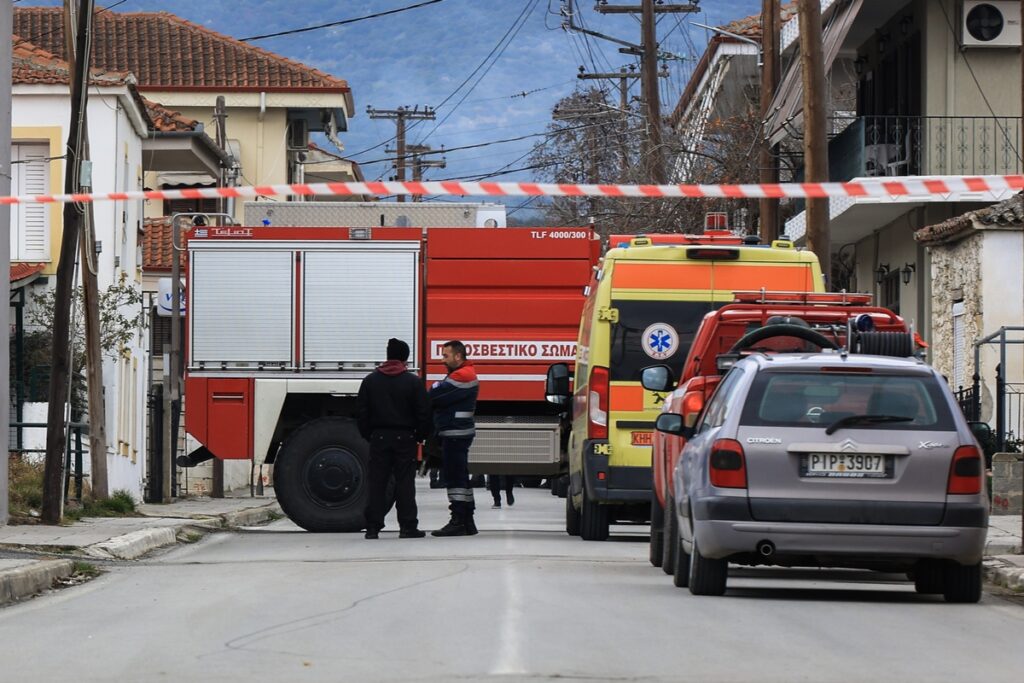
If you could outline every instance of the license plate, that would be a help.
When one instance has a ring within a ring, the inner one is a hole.
[[[631,434],[631,445],[636,446],[652,446],[653,432],[643,431],[633,431]]]
[[[809,453],[802,460],[803,465],[801,475],[805,477],[848,478],[892,478],[892,469],[889,465],[890,459],[883,455],[870,454],[836,453]]]

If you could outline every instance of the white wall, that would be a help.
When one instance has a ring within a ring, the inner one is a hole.
[[[103,371],[105,398],[109,482],[111,491],[125,489],[141,500],[145,461],[146,423],[145,419],[146,371],[146,334],[141,330],[125,349],[127,372],[118,366],[122,361],[105,357]],[[93,190],[103,192],[141,189],[142,141],[137,109],[131,112],[125,109],[136,105],[123,96],[128,91],[97,93],[95,87],[90,93],[88,116]],[[138,233],[142,212],[141,202],[97,202],[92,207],[95,218],[95,239],[102,243],[102,253],[97,256],[94,265],[101,291],[123,278],[141,288],[141,274],[138,253],[139,238]],[[21,87],[12,99],[12,125],[28,127],[52,126],[60,128],[62,137],[66,138],[70,106],[66,89],[47,86],[28,94]],[[51,242],[52,257],[58,258],[60,244]],[[127,317],[134,317],[139,307],[123,311]],[[125,439],[125,443],[119,443],[119,434]],[[52,277],[47,286],[53,287]]]
[[[1012,231],[986,230],[983,235],[982,264],[983,336],[995,333],[1001,327],[1024,326],[1024,282],[1021,265],[1024,260],[1024,233],[1019,230]],[[1024,344],[1007,345],[1006,379],[1009,383],[1024,383]],[[981,356],[982,376],[993,393],[996,368],[1000,360],[998,343],[983,348]],[[1008,340],[1024,340],[1024,331],[1008,334]]]

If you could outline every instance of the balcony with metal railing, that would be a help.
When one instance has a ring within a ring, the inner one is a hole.
[[[1022,130],[1020,117],[863,116],[854,118],[833,118],[833,133],[829,145],[830,180],[844,181],[860,177],[880,177],[1020,174],[1024,165],[1022,158]]]

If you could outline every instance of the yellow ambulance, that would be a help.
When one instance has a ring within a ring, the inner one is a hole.
[[[824,291],[824,279],[816,256],[782,239],[767,246],[757,246],[748,239],[722,230],[693,235],[659,235],[610,238],[609,248],[589,284],[580,327],[572,388],[568,365],[559,362],[548,369],[546,399],[567,408],[568,436],[567,445],[566,532],[590,540],[606,540],[612,521],[645,521],[649,518],[651,491],[651,443],[655,420],[666,395],[644,390],[639,379],[643,367],[665,363],[680,372],[695,333],[706,313],[732,301],[736,291],[760,290],[793,292]]]

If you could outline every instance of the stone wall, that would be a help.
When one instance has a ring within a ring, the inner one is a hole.
[[[982,260],[983,232],[976,232],[957,242],[929,247],[932,302],[931,339],[931,360],[935,368],[953,384],[954,380],[953,327],[952,309],[954,302],[962,300],[965,307],[964,352],[964,365],[963,386],[970,386],[974,368],[973,342],[984,334],[982,282],[983,275]],[[982,391],[982,419],[990,415],[992,402],[987,391]]]
[[[1024,469],[1024,462],[1020,453],[998,453],[993,456],[992,471],[992,515],[1020,515],[1022,511],[1022,499],[1024,499],[1022,476]]]

